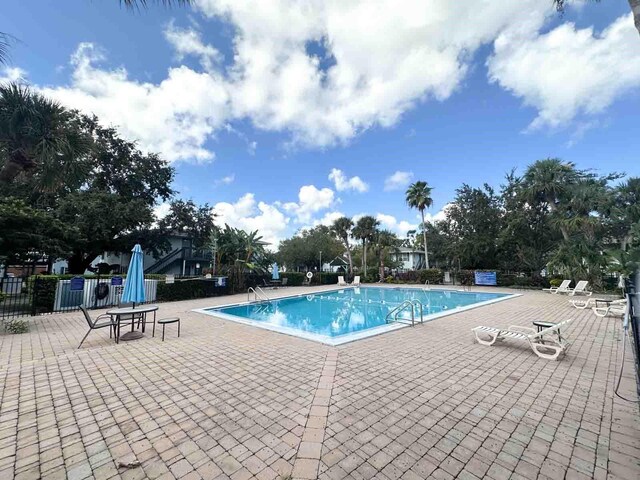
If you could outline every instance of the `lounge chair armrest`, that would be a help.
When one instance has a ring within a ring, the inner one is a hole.
[[[537,333],[535,329],[531,327],[521,326],[517,325],[513,325],[508,327],[508,330],[519,332],[527,334],[533,334]]]

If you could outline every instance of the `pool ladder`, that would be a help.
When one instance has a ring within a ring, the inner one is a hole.
[[[417,300],[406,300],[390,311],[387,315],[385,319],[386,323],[393,322],[404,323],[408,323],[406,319],[398,318],[400,313],[405,310],[410,309],[411,315],[411,321],[410,325],[415,326],[416,321],[423,324],[423,306],[421,302]],[[416,319],[416,309],[418,309],[420,316],[418,321]]]
[[[247,294],[248,302],[252,302],[250,297],[252,292],[254,295],[254,301],[262,300],[263,301],[270,301],[270,299],[262,289],[258,286],[254,287],[250,287],[247,291]]]

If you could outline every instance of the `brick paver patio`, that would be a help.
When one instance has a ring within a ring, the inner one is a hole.
[[[176,339],[174,326],[168,326],[164,344],[158,336],[115,345],[106,331],[91,332],[81,350],[75,350],[87,327],[77,312],[31,318],[31,333],[17,335],[0,334],[0,478],[139,479],[148,478],[263,479],[292,478],[325,479],[524,478],[616,478],[628,480],[640,477],[640,416],[637,405],[622,401],[612,394],[622,355],[622,332],[620,319],[595,317],[590,311],[573,309],[563,297],[528,291],[523,296],[345,345],[333,347],[195,313],[189,310],[247,298],[243,296],[161,304],[161,316],[181,316],[181,337]],[[575,318],[567,333],[573,344],[564,360],[551,362],[537,358],[526,345],[508,341],[492,348],[472,343],[471,328],[478,325],[530,325],[533,319],[559,320]],[[637,401],[631,352],[627,349],[621,394]],[[274,291],[277,296],[305,292],[300,288]],[[118,468],[122,462],[134,468]]]

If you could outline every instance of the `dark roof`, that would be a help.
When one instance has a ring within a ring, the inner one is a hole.
[[[342,258],[338,256],[337,256],[328,264],[331,266],[343,266],[348,265],[348,262],[346,261]]]

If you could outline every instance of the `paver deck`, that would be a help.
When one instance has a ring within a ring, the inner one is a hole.
[[[115,345],[106,331],[91,332],[81,350],[75,349],[87,328],[78,312],[30,318],[31,332],[19,335],[0,334],[0,478],[138,479],[149,478],[259,479],[296,478],[320,479],[533,478],[640,478],[640,416],[637,405],[620,400],[612,393],[622,359],[622,331],[620,319],[595,317],[590,311],[573,309],[564,297],[528,291],[523,296],[341,346],[333,347],[196,313],[192,309],[247,299],[241,296],[162,304],[160,316],[181,316],[181,337],[169,325],[164,343],[158,336]],[[564,359],[555,363],[537,358],[525,344],[506,341],[492,348],[472,343],[472,326],[530,325],[534,319],[555,320],[575,318],[566,334],[574,343]],[[631,351],[627,350],[620,394],[637,401]],[[271,293],[278,295],[316,291],[320,288],[285,288]],[[122,462],[133,468],[118,468]]]

